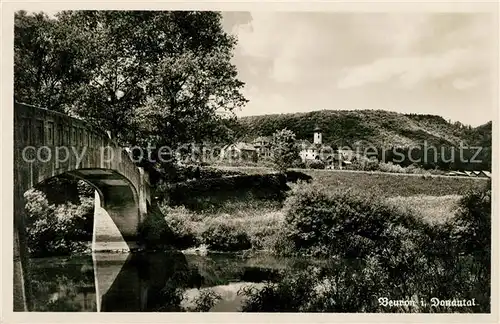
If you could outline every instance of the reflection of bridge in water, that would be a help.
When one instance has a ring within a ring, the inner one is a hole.
[[[179,309],[181,300],[177,298],[177,289],[185,285],[192,286],[192,280],[186,259],[182,253],[173,253],[138,254],[134,253],[116,254],[95,253],[93,257],[97,296],[96,294],[97,311],[106,312],[119,312],[152,311],[162,309],[175,311]]]
[[[32,310],[37,311],[129,312],[138,311],[153,311],[164,308],[175,310],[180,309],[180,299],[175,297],[184,288],[198,287],[192,278],[196,278],[194,271],[190,271],[186,258],[180,253],[105,253],[65,258],[32,259],[32,263],[30,280],[33,290],[33,297]]]
[[[128,242],[135,242],[139,225],[147,213],[147,207],[150,203],[149,180],[143,169],[136,167],[128,154],[103,131],[96,129],[82,121],[53,111],[16,103],[14,109],[14,311],[28,310],[30,303],[29,284],[25,284],[26,278],[28,253],[27,253],[25,229],[24,192],[47,179],[63,174],[84,180],[96,189],[95,209],[111,218],[121,234],[117,237],[110,234],[103,227],[94,238],[94,243],[106,242],[124,239]]]
[[[39,311],[131,312],[136,311],[150,312],[161,311],[194,311],[207,310],[206,299],[199,299],[202,293],[217,294],[222,298],[210,307],[209,311],[223,312],[240,310],[244,297],[238,293],[242,287],[250,285],[262,288],[262,283],[268,281],[277,282],[281,277],[281,271],[285,269],[306,269],[310,264],[301,260],[277,258],[269,255],[258,255],[248,258],[237,255],[218,254],[206,256],[169,252],[135,253],[96,253],[92,256],[88,255],[71,258],[39,259],[32,273],[36,296],[33,309]]]

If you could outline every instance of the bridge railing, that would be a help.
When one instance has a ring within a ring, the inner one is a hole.
[[[61,113],[16,102],[15,105],[15,123],[16,129],[22,130],[22,136],[16,138],[16,143],[21,145],[56,146],[61,145],[84,146],[84,145],[92,147],[101,146],[112,142],[105,132],[82,120]]]

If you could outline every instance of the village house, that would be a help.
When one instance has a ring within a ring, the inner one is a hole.
[[[243,142],[238,142],[231,144],[227,145],[222,148],[220,154],[220,160],[225,160],[223,159],[234,161],[238,160],[256,162],[257,160],[257,151],[255,147],[247,143]]]
[[[312,143],[306,139],[297,140],[296,144],[299,150],[299,155],[302,161],[307,164],[309,162],[315,160],[323,162],[327,168],[333,169],[340,168],[349,164],[352,158],[353,154],[352,150],[339,149],[335,146],[323,144],[322,131],[320,127],[316,126],[314,130]],[[259,136],[250,143],[241,141],[224,146],[220,152],[220,160],[237,160],[255,162],[259,160],[270,158],[272,154],[271,145],[271,138],[264,136]]]
[[[252,143],[253,147],[256,149],[257,155],[259,159],[264,158],[269,158],[271,155],[271,141],[269,137],[262,136],[258,136]]]

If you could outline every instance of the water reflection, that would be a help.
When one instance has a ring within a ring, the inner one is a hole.
[[[247,258],[241,256],[224,254],[207,256],[185,255],[179,252],[163,253],[117,254],[100,253],[93,256],[85,256],[69,258],[34,259],[32,263],[31,285],[34,297],[33,311],[82,311],[86,312],[99,311],[105,312],[172,311],[238,311],[243,298],[236,293],[244,285],[261,285],[262,281],[279,281],[282,270],[293,268],[299,269],[311,263],[298,260],[282,259],[263,254]],[[208,303],[199,296],[206,297],[207,287],[221,297],[213,304]],[[199,305],[200,299],[203,305]]]
[[[72,311],[93,312],[97,310],[96,295],[92,259],[91,256],[74,259],[60,258],[38,259],[32,260],[32,265],[30,275],[30,280],[31,290],[33,298],[32,303],[32,309],[35,311],[48,311],[52,312],[61,311]]]

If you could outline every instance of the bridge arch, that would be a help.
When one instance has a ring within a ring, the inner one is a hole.
[[[14,310],[27,310],[27,305],[23,274],[26,270],[27,250],[26,246],[24,218],[24,193],[38,183],[59,175],[66,174],[90,183],[97,191],[101,205],[96,207],[103,208],[113,220],[125,240],[131,242],[136,240],[138,227],[147,213],[147,206],[151,203],[149,178],[143,169],[136,167],[130,157],[107,133],[95,128],[81,120],[56,112],[16,102],[14,108],[14,306]],[[97,240],[112,239],[104,235]]]

